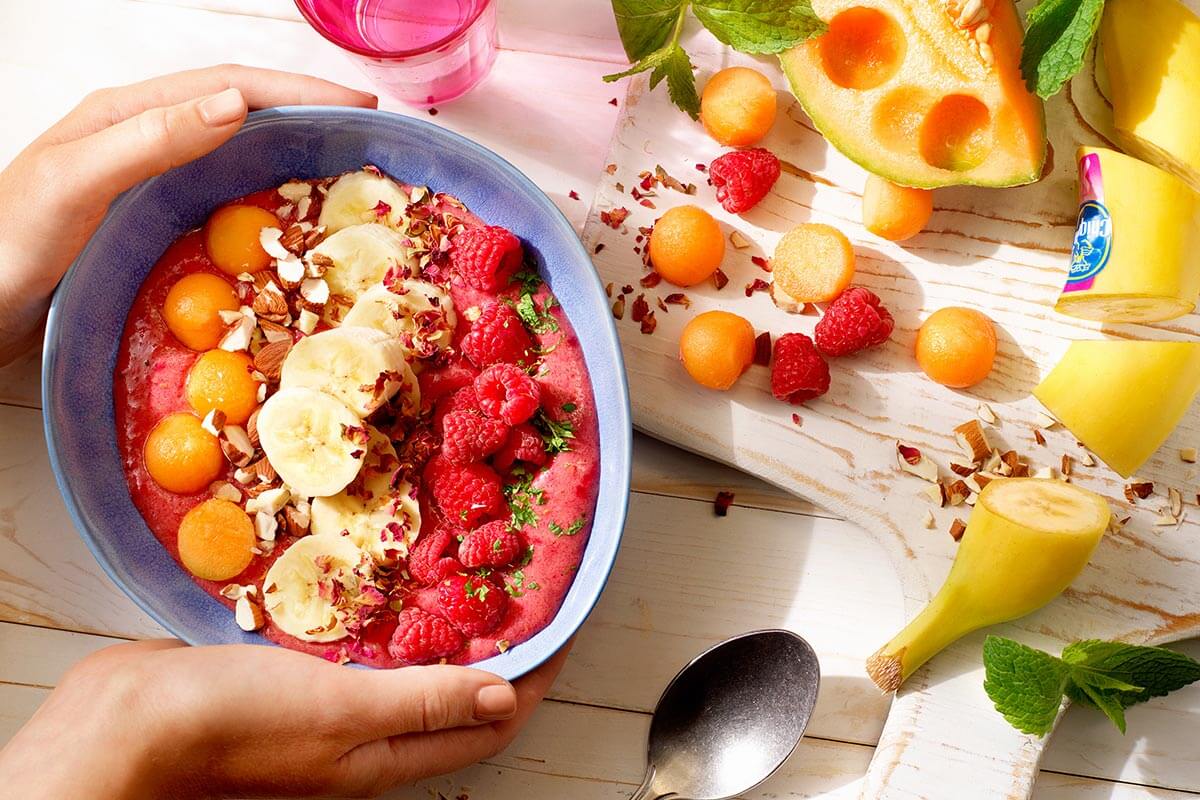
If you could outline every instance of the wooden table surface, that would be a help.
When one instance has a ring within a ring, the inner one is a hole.
[[[623,549],[606,592],[578,639],[565,671],[525,732],[508,751],[487,763],[389,795],[414,800],[465,795],[474,800],[557,798],[618,800],[641,780],[648,715],[664,683],[693,655],[727,635],[754,628],[781,626],[797,630],[815,646],[823,667],[822,693],[807,739],[782,772],[748,798],[855,797],[889,707],[864,674],[862,661],[903,624],[900,588],[883,554],[863,530],[756,480],[641,436],[635,442],[634,489]],[[164,72],[228,61],[303,71],[369,90],[354,65],[302,23],[290,0],[65,0],[55,3],[0,2],[0,81],[7,110],[0,131],[0,164],[91,90]],[[66,669],[89,652],[120,640],[164,635],[103,574],[72,527],[53,481],[41,429],[37,355],[0,370],[0,743],[23,725]],[[624,60],[607,3],[602,0],[500,0],[501,51],[492,75],[468,97],[440,109],[435,122],[474,138],[514,162],[551,196],[577,228],[582,226],[599,174],[624,88],[599,80]],[[1193,734],[1200,722],[1200,685],[1132,709],[1124,738],[1098,714],[1072,709],[1048,749],[1035,798],[1177,798],[1200,795],[1200,761]],[[711,500],[718,490],[735,491],[736,502],[727,518],[714,517]],[[1200,644],[1188,641],[1180,649],[1200,657]],[[416,113],[384,99],[383,107],[403,113]]]

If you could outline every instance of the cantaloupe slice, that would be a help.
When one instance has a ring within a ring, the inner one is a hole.
[[[795,94],[818,128],[836,148],[864,168],[901,185],[928,188],[961,184],[1008,187],[1039,180],[1046,153],[1045,124],[1041,102],[1025,88],[1019,67],[1023,29],[1012,0],[813,0],[813,8],[830,26],[826,33],[782,54],[781,61]]]

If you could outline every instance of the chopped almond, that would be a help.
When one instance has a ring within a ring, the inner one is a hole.
[[[989,456],[991,449],[982,426],[978,420],[971,420],[960,425],[954,429],[956,440],[964,453],[972,463],[979,463]]]
[[[983,422],[994,425],[997,421],[997,417],[991,407],[987,403],[983,403],[978,407],[977,412],[979,417]]]
[[[898,464],[902,470],[930,482],[936,482],[938,478],[938,472],[936,464],[923,456],[919,449],[897,442],[897,456]]]
[[[1180,460],[1186,463],[1196,463],[1197,459],[1197,448],[1184,448],[1180,450]]]
[[[952,522],[949,531],[952,538],[957,542],[961,540],[966,530],[967,526],[961,519],[955,518]]]

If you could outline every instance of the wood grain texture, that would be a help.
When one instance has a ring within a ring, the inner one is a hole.
[[[1107,111],[1088,71],[1047,106],[1054,165],[1045,179],[1034,185],[999,192],[962,187],[939,191],[929,229],[902,247],[870,236],[860,223],[860,195],[865,173],[829,147],[791,96],[775,63],[719,50],[706,34],[692,30],[686,37],[701,86],[710,73],[734,63],[753,64],[771,76],[780,90],[780,120],[763,144],[782,158],[785,172],[763,203],[740,217],[724,213],[704,185],[694,198],[663,187],[645,208],[627,193],[641,171],[660,165],[683,182],[697,181],[696,163],[709,163],[722,149],[668,103],[665,91],[649,92],[644,76],[632,80],[608,160],[616,169],[602,178],[584,239],[604,280],[645,293],[651,307],[673,287],[642,290],[637,281],[645,274],[635,236],[671,206],[695,202],[710,210],[727,231],[737,230],[753,243],[748,249],[729,249],[723,268],[731,280],[721,292],[709,284],[687,289],[693,310],[657,311],[657,331],[646,336],[628,316],[618,324],[629,372],[636,426],[659,438],[727,463],[795,492],[866,528],[888,551],[902,582],[910,617],[927,601],[946,575],[955,550],[946,528],[966,508],[935,510],[936,529],[925,530],[922,482],[896,469],[895,442],[916,445],[944,467],[959,454],[952,427],[974,417],[982,400],[1001,418],[988,432],[994,443],[1023,452],[1035,466],[1058,466],[1063,454],[1080,455],[1073,437],[1061,427],[1047,433],[1044,448],[1034,443],[1033,428],[1039,405],[1028,393],[1074,338],[1168,338],[1198,333],[1195,314],[1155,328],[1136,325],[1098,326],[1055,314],[1051,308],[1064,280],[1076,206],[1074,152],[1079,144],[1103,144],[1109,139]],[[746,297],[742,288],[765,275],[750,258],[771,253],[778,238],[798,222],[822,221],[841,228],[856,246],[858,283],[878,293],[898,322],[887,346],[832,363],[833,389],[818,401],[794,410],[770,398],[767,370],[753,366],[731,393],[709,392],[690,382],[675,357],[679,331],[693,314],[716,307],[733,310],[775,334],[812,330],[815,318],[785,314],[762,292]],[[1131,507],[1118,476],[1102,466],[1076,470],[1075,482],[1109,497],[1117,514],[1133,518],[1123,532],[1106,538],[1086,571],[1060,601],[998,632],[1053,650],[1074,639],[1096,637],[1158,643],[1194,636],[1200,622],[1200,573],[1193,549],[1200,527],[1190,512],[1176,528],[1152,526],[1169,486],[1181,489],[1192,513],[1196,474],[1178,459],[1178,448],[1200,434],[1200,414],[1194,409],[1141,473],[1158,486],[1156,496]],[[897,697],[862,795],[869,798],[945,797],[962,785],[948,779],[967,770],[978,796],[1027,798],[1046,742],[1018,734],[996,714],[981,688],[980,637],[967,637],[914,676]],[[993,376],[968,394],[939,387],[921,376],[910,353],[917,327],[931,311],[951,303],[983,308],[997,323],[1001,349]],[[598,214],[620,206],[632,212],[619,231],[603,223]]]

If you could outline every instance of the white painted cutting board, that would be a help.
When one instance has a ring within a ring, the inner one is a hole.
[[[994,444],[1022,452],[1034,466],[1060,466],[1062,454],[1083,455],[1072,436],[1060,427],[1046,433],[1047,445],[1036,445],[1032,427],[1039,405],[1029,393],[1074,338],[1179,338],[1200,333],[1196,314],[1159,326],[1116,325],[1105,329],[1056,314],[1052,308],[1065,276],[1077,202],[1074,151],[1079,144],[1108,144],[1111,117],[1089,69],[1047,108],[1053,164],[1049,175],[1037,185],[1007,190],[939,189],[928,231],[900,246],[872,237],[861,226],[860,195],[866,174],[827,145],[789,93],[776,61],[739,56],[694,28],[684,37],[701,85],[716,70],[739,62],[758,66],[780,88],[780,118],[764,144],[784,161],[784,173],[767,200],[740,218],[721,211],[696,164],[709,162],[723,150],[667,100],[665,87],[650,93],[644,75],[632,80],[607,161],[617,168],[603,178],[583,237],[604,282],[634,287],[618,326],[629,373],[635,425],[657,437],[738,467],[825,506],[864,527],[886,547],[902,580],[911,618],[940,586],[956,550],[947,528],[954,517],[967,518],[967,506],[935,511],[936,528],[926,529],[922,480],[896,470],[896,440],[919,447],[943,466],[959,455],[951,430],[987,402],[1000,420],[988,430]],[[696,313],[717,307],[749,317],[758,331],[811,333],[817,317],[785,314],[762,292],[747,297],[743,288],[757,278],[770,279],[750,258],[770,255],[778,238],[798,222],[827,222],[843,230],[856,246],[858,283],[876,292],[898,321],[893,339],[882,348],[832,363],[832,390],[820,400],[796,409],[771,398],[767,369],[754,366],[728,394],[701,389],[687,377],[676,356],[680,328]],[[1156,484],[1156,495],[1131,507],[1119,476],[1101,465],[1075,468],[1074,482],[1108,496],[1118,517],[1133,516],[1125,530],[1107,536],[1086,571],[1059,601],[1021,621],[994,631],[1055,652],[1069,641],[1097,637],[1159,644],[1200,634],[1200,511],[1196,507],[1197,471],[1178,459],[1179,448],[1200,444],[1200,411],[1195,408],[1140,474]],[[1028,798],[1045,742],[1016,732],[995,712],[982,689],[981,632],[957,643],[912,677],[897,696],[865,784],[864,798]],[[645,271],[635,250],[638,226],[648,226],[670,206],[696,202],[755,244],[745,250],[728,249],[723,269],[731,280],[721,292],[708,283],[685,291],[693,306],[658,308],[655,299],[676,290],[665,283],[648,290],[638,284]],[[911,353],[916,329],[930,312],[946,305],[977,306],[997,324],[1001,349],[991,378],[967,393],[936,386],[921,374]],[[641,172],[659,165],[681,181],[699,185],[695,198],[660,186],[647,209],[629,195]],[[1165,529],[1152,523],[1173,485],[1187,501],[1183,524]],[[633,301],[642,292],[656,314],[657,330],[645,335],[629,316]],[[620,231],[601,223],[599,213],[621,206],[632,212]],[[846,563],[845,581],[857,580],[856,564]]]

